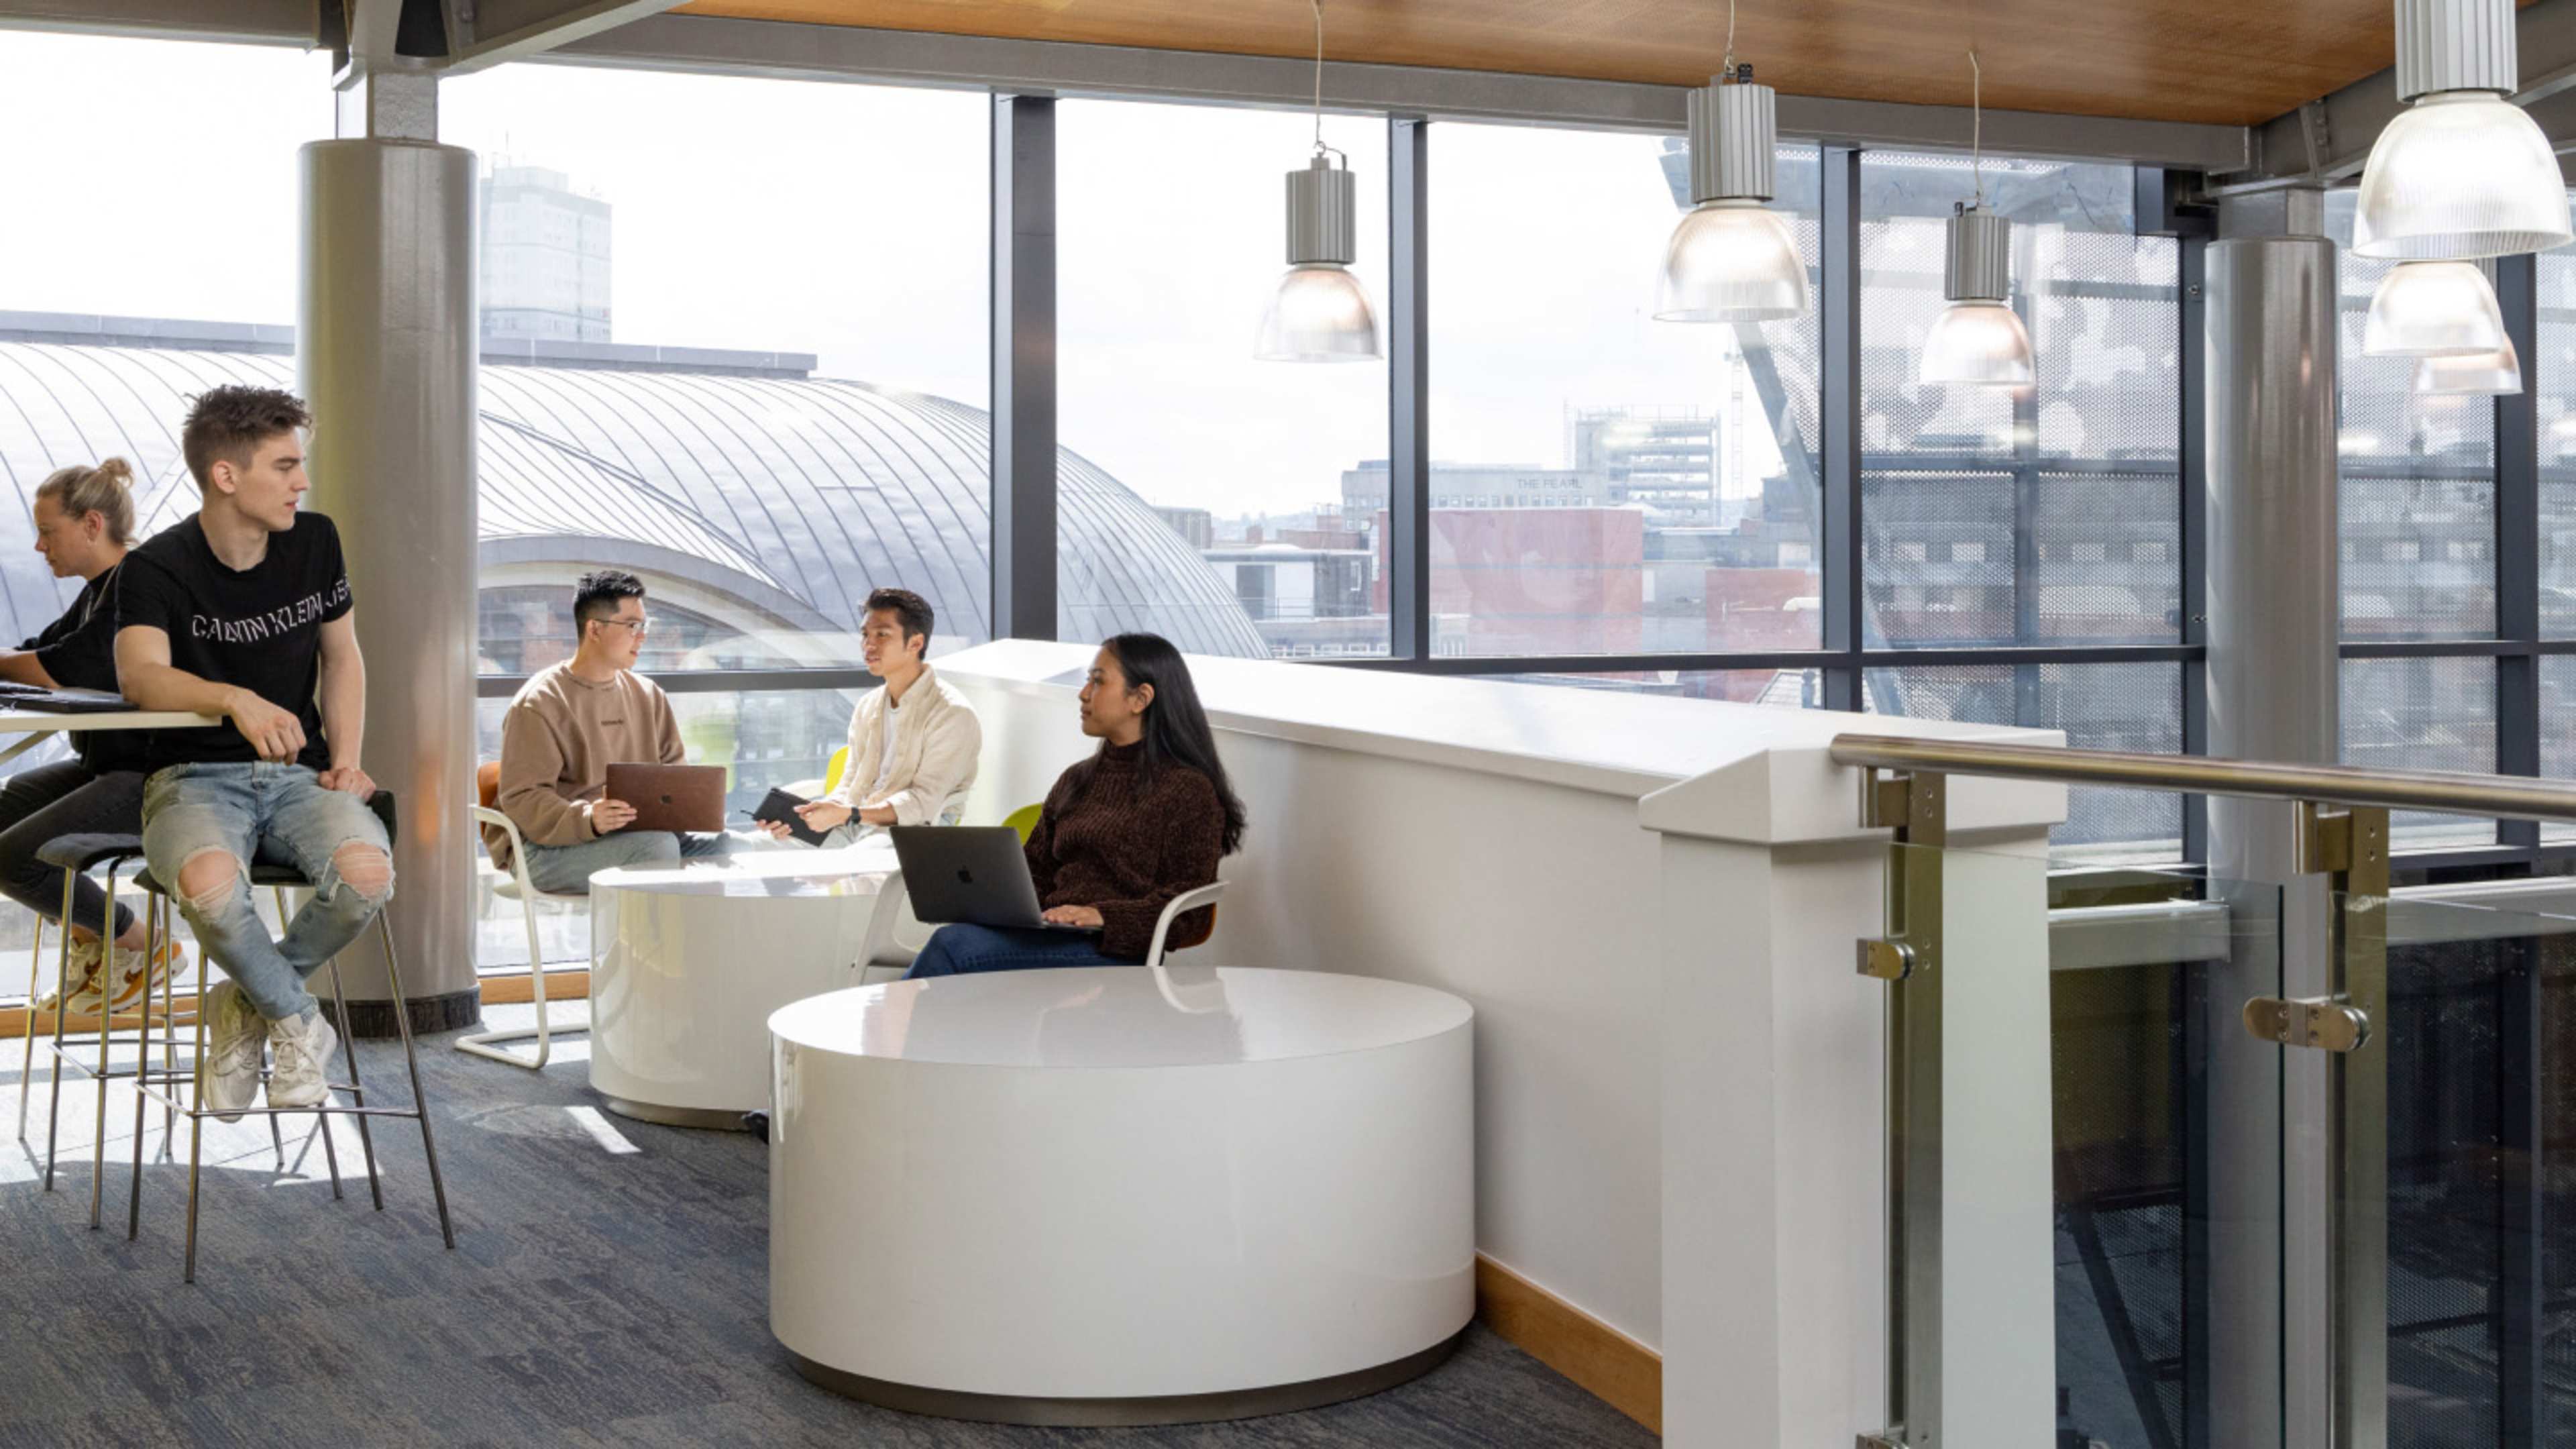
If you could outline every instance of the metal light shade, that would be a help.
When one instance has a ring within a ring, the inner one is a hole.
[[[1759,322],[1802,316],[1809,304],[1808,272],[1785,220],[1752,199],[1722,199],[1702,203],[1683,215],[1670,238],[1659,281],[1655,316],[1658,320],[1694,322]]]
[[[2032,345],[2023,322],[2006,301],[2010,291],[2010,224],[2007,218],[1983,208],[1961,205],[1946,222],[1943,296],[1951,303],[1935,320],[1920,355],[1918,376],[1923,383],[2026,387],[2036,381]]]
[[[2412,389],[2418,395],[2512,395],[2524,391],[2517,353],[2510,342],[2499,352],[2422,358],[2417,364]]]
[[[1374,310],[1361,283],[1346,270],[1356,255],[1356,182],[1346,167],[1335,167],[1320,151],[1308,165],[1286,174],[1286,259],[1291,266],[1274,288],[1256,337],[1255,360],[1298,362],[1341,362],[1374,360],[1382,356]]]
[[[1787,222],[1761,205],[1775,193],[1776,147],[1775,94],[1769,86],[1752,83],[1750,66],[1688,94],[1691,209],[1678,220],[1669,240],[1659,277],[1654,317],[1661,321],[1747,324],[1802,316],[1810,303],[1806,268]]]
[[[1339,264],[1320,262],[1294,266],[1281,276],[1262,320],[1255,347],[1256,360],[1303,362],[1353,362],[1379,359],[1382,354],[1374,310],[1360,281]]]
[[[2372,356],[2427,357],[2495,353],[2508,345],[2504,323],[2493,288],[2477,264],[2463,261],[2406,262],[2392,268],[2373,296],[2365,323],[2363,351]]]
[[[2032,345],[2021,319],[2006,303],[1984,300],[1954,301],[1937,317],[1925,341],[1920,360],[1919,380],[1928,384],[2031,385],[2035,380]]]
[[[2550,141],[2524,110],[2487,91],[2429,96],[2394,118],[2382,132],[2369,157],[2358,194],[2352,252],[2374,258],[2464,260],[2548,250],[2574,241],[2566,185]]]
[[[2551,144],[2534,120],[2503,98],[2521,89],[2516,0],[2396,0],[2396,95],[2410,106],[2387,125],[2374,144],[2358,194],[2353,252],[2360,256],[2403,260],[2469,260],[2552,249],[2575,240],[2564,182]]]

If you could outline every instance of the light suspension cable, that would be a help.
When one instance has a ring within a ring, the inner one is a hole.
[[[1290,266],[1273,288],[1257,333],[1254,354],[1257,360],[1308,362],[1367,361],[1383,356],[1373,307],[1364,286],[1347,269],[1356,255],[1356,187],[1346,154],[1324,143],[1321,126],[1324,40],[1322,0],[1314,0],[1315,46],[1313,147],[1308,166],[1286,173],[1287,260]]]
[[[2021,318],[2007,303],[2010,290],[2010,227],[2007,219],[1987,209],[1982,184],[1982,68],[1972,47],[1967,54],[1972,72],[1972,201],[1953,210],[1946,232],[1944,294],[1949,303],[1927,333],[1918,365],[1921,383],[2028,387],[2036,378],[2031,343]]]
[[[1776,99],[1772,88],[1752,82],[1752,66],[1736,62],[1734,48],[1735,4],[1729,0],[1727,41],[1721,74],[1688,96],[1688,157],[1692,206],[1671,233],[1659,277],[1654,317],[1664,321],[1750,323],[1795,317],[1807,311],[1809,291],[1806,265],[1784,220],[1761,204],[1774,196],[1776,167]]]

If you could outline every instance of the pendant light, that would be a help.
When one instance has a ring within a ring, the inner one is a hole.
[[[2531,117],[2505,98],[2519,88],[2515,0],[2396,0],[2398,96],[2409,105],[2382,130],[2369,156],[2358,193],[2352,252],[2364,257],[2418,260],[2464,260],[2548,250],[2576,240],[2564,181],[2552,145]]]
[[[2374,356],[2431,357],[2495,353],[2507,345],[2505,326],[2493,288],[2479,263],[2463,261],[2406,262],[2393,267],[2374,293],[2365,322],[2363,351]]]
[[[1382,356],[1374,309],[1361,282],[1347,270],[1356,256],[1355,185],[1346,154],[1325,145],[1321,137],[1321,92],[1323,69],[1323,0],[1314,0],[1316,41],[1314,149],[1309,165],[1286,174],[1287,258],[1290,268],[1276,284],[1258,331],[1254,355],[1257,360],[1300,362],[1346,362],[1375,360]]]
[[[2412,391],[2418,395],[2515,395],[2524,390],[2516,351],[2508,338],[2504,347],[2497,352],[2422,358],[2416,365]]]
[[[1776,164],[1776,97],[1772,88],[1754,83],[1750,64],[1738,66],[1734,57],[1735,0],[1729,0],[1728,38],[1720,75],[1688,94],[1688,151],[1693,207],[1678,222],[1667,244],[1653,315],[1660,321],[1733,323],[1779,320],[1803,315],[1809,304],[1807,269],[1785,220],[1762,205],[1774,196]]]
[[[1944,293],[1949,303],[1927,334],[1918,368],[1921,383],[2027,387],[2036,380],[2031,343],[2020,317],[2006,302],[2010,286],[2010,225],[2008,219],[1985,209],[1982,187],[1981,69],[1972,50],[1972,202],[1956,208],[1947,222]]]

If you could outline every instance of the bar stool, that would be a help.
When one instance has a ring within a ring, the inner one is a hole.
[[[150,1003],[148,990],[141,1003],[134,1067],[121,1069],[113,1063],[114,984],[117,955],[114,927],[118,877],[123,867],[143,858],[139,836],[99,833],[57,837],[38,850],[38,859],[64,871],[64,892],[53,1031],[45,1043],[51,1066],[44,1191],[52,1191],[55,1179],[63,1066],[67,1065],[97,1082],[90,1223],[94,1230],[101,1225],[107,1091],[110,1080],[141,1077],[148,1068]],[[72,988],[68,971],[76,879],[101,866],[106,866],[106,905],[101,925],[100,995],[96,1062],[84,1060],[66,1040],[65,1021]],[[174,1067],[176,1042],[172,1034],[171,983],[165,975],[162,1046],[165,1070]],[[35,1032],[35,968],[31,962],[27,1063],[31,1067]],[[160,941],[147,914],[143,961],[149,962]],[[22,1070],[21,1110],[22,1136],[26,1098],[32,1086],[31,1074]],[[36,951],[42,949],[43,921],[38,919]]]
[[[54,1029],[47,1043],[52,1063],[44,1189],[51,1192],[57,1164],[58,1116],[63,1064],[99,1082],[98,1124],[93,1145],[92,1229],[100,1227],[107,1081],[136,1076],[149,1062],[151,1001],[148,989],[139,1003],[136,1069],[113,1066],[113,1006],[102,989],[98,1064],[83,1060],[66,1041],[65,1021],[70,933],[62,932]],[[123,865],[143,859],[139,836],[95,833],[58,837],[38,850],[39,859],[66,872],[66,920],[71,915],[72,877],[103,864],[109,866],[106,921],[112,925],[116,903],[116,873]],[[26,1142],[25,1117],[32,1086],[31,1066],[36,1032],[38,966],[31,961],[26,1050],[22,1063],[19,1141]],[[165,1071],[175,1070],[179,1043],[172,1033],[178,1019],[174,998],[175,978],[165,974],[161,980],[162,1054]],[[147,940],[138,954],[148,963],[171,937],[166,898],[147,903],[144,918]],[[112,929],[102,935],[100,973],[104,987],[113,987],[116,952]],[[287,1164],[282,1134],[271,1118],[272,1141],[281,1172]],[[41,957],[46,921],[37,917],[33,955]],[[168,1152],[169,1118],[165,1115],[164,1154]],[[142,1122],[138,1097],[138,1135]]]
[[[422,1090],[396,947],[385,912],[379,911],[375,919],[386,960],[391,1007],[402,1043],[413,1100],[409,1107],[368,1106],[365,1102],[336,956],[329,964],[348,1081],[328,1084],[331,1093],[348,1092],[350,1105],[337,1105],[331,1097],[318,1107],[246,1109],[245,1115],[266,1115],[274,1128],[277,1115],[312,1112],[319,1121],[333,1115],[356,1117],[374,1205],[381,1212],[384,1204],[368,1119],[375,1116],[408,1117],[418,1121],[445,1248],[454,1249],[455,1237],[435,1149],[433,1128]],[[186,1069],[142,1074],[138,1082],[137,1128],[129,1210],[129,1239],[139,1235],[144,1097],[162,1103],[166,1113],[188,1117],[191,1136],[183,1282],[194,1282],[204,1118],[215,1113],[203,1105],[206,1012],[196,1011],[192,1056]],[[314,884],[293,867],[246,863],[251,886],[311,891]],[[389,845],[396,837],[395,796],[381,789],[367,801],[384,825]],[[146,869],[135,878],[166,921],[171,893]],[[322,1132],[336,1197],[339,1193],[336,1153],[325,1121]],[[149,1026],[138,1028],[138,1041]]]

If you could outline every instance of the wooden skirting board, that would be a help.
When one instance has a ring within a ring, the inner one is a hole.
[[[486,1004],[523,1004],[533,1002],[532,980],[525,974],[486,977],[479,982],[481,999]],[[582,999],[588,996],[589,972],[585,967],[548,970],[547,989],[550,1000]],[[23,1007],[0,1009],[0,1039],[20,1038],[27,1034],[27,1017]],[[74,1014],[65,1020],[65,1034],[70,1037],[97,1033],[97,1017]],[[193,993],[173,997],[178,1026],[192,1026],[197,1000]],[[129,1034],[139,1025],[137,1016],[131,1013],[113,1017],[112,1031]],[[36,1035],[51,1036],[54,1022],[51,1012],[39,1012],[36,1024]],[[157,1000],[154,1015],[157,1024],[159,1016]]]
[[[1659,1353],[1480,1253],[1476,1265],[1478,1315],[1491,1330],[1651,1430],[1661,1433],[1661,1362]]]

